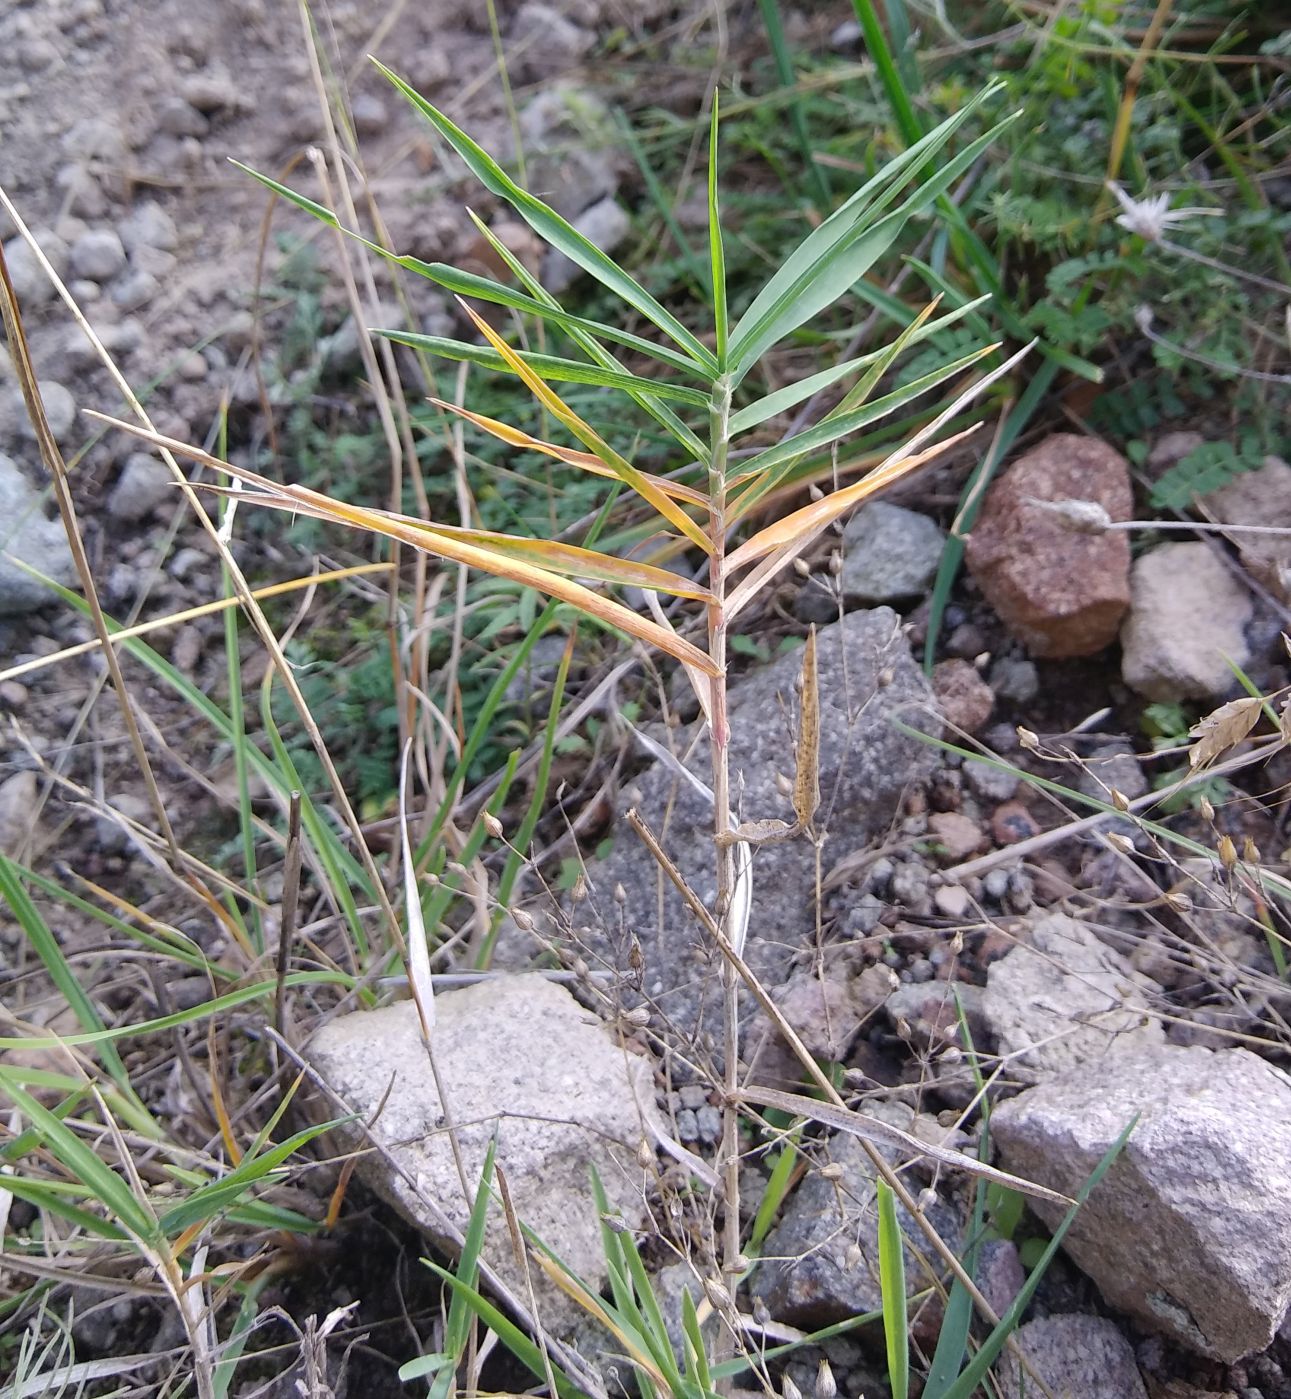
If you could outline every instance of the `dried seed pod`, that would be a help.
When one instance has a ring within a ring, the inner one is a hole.
[[[503,836],[504,830],[502,823],[493,813],[485,811],[481,818],[483,826],[493,838],[499,839]]]
[[[1249,835],[1243,838],[1242,860],[1250,864],[1259,864],[1261,858],[1259,848]]]
[[[532,917],[525,909],[516,908],[511,911],[511,918],[516,927],[523,931],[532,931],[535,925]]]
[[[1230,836],[1225,835],[1220,838],[1218,845],[1218,856],[1225,869],[1231,871],[1235,866],[1238,859],[1235,844]]]
[[[818,1369],[815,1386],[815,1393],[816,1399],[836,1399],[838,1391],[837,1384],[827,1358],[822,1356]]]
[[[578,904],[586,900],[588,892],[585,874],[581,871],[577,875],[570,892],[571,903]]]
[[[843,1168],[840,1164],[833,1162],[829,1162],[819,1168],[819,1173],[822,1178],[831,1181],[836,1181],[842,1178],[843,1174]]]
[[[636,1155],[638,1164],[644,1171],[653,1167],[655,1163],[655,1154],[653,1146],[647,1139],[642,1138],[639,1143]]]
[[[1213,805],[1209,799],[1203,795],[1198,802],[1198,809],[1204,820],[1208,823],[1213,824],[1215,817],[1215,810]]]
[[[1132,855],[1136,852],[1133,841],[1122,833],[1114,832],[1106,832],[1106,840],[1115,849],[1124,855]]]
[[[625,905],[628,899],[627,891],[622,883],[619,882],[615,884],[612,895],[615,902],[620,905]]]

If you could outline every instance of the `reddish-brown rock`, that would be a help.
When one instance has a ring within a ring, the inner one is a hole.
[[[1121,531],[1092,534],[1074,532],[1060,517],[1030,502],[1076,500],[1096,502],[1116,522],[1130,518],[1132,495],[1127,462],[1120,454],[1095,438],[1055,433],[1015,462],[990,488],[966,547],[967,564],[985,596],[1007,627],[1036,656],[1063,657],[1091,655],[1113,642],[1130,601],[1129,582],[1130,550],[1128,533]]]
[[[931,678],[938,705],[945,720],[954,729],[971,735],[978,733],[990,718],[994,703],[994,693],[971,664],[961,659],[950,659],[939,663],[934,667]]]

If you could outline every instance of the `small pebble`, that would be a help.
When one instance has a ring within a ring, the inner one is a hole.
[[[1021,781],[1017,774],[990,763],[978,760],[967,760],[963,766],[963,774],[971,790],[977,795],[987,801],[998,804],[1009,800],[1015,796]]]
[[[696,1141],[699,1136],[699,1129],[696,1112],[689,1109],[682,1109],[676,1113],[676,1128],[679,1138],[683,1143]]]
[[[110,280],[126,265],[126,255],[122,241],[114,229],[90,229],[73,243],[70,250],[70,265],[76,275],[98,283]]]
[[[699,1140],[705,1143],[714,1143],[721,1139],[722,1131],[722,1115],[719,1109],[711,1105],[706,1105],[698,1110],[696,1117]]]
[[[706,1105],[708,1100],[708,1089],[703,1084],[689,1084],[682,1087],[677,1095],[681,1107],[696,1111]]]
[[[987,897],[996,901],[1002,901],[1007,893],[1009,884],[1010,872],[1004,869],[997,868],[989,871],[983,878],[982,883],[984,892]]]
[[[968,890],[961,885],[945,885],[935,891],[933,897],[934,908],[945,917],[962,918],[969,910],[971,901]]]
[[[1014,801],[1005,803],[997,808],[992,818],[992,834],[998,846],[1005,846],[1014,844],[1038,834],[1040,828],[1028,809],[1019,802]]]
[[[0,682],[0,702],[12,710],[19,709],[25,705],[29,696],[29,692],[26,686],[15,680]]]

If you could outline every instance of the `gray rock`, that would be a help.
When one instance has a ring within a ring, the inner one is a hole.
[[[1054,1399],[1147,1399],[1147,1393],[1137,1366],[1133,1348],[1117,1325],[1107,1318],[1068,1313],[1032,1321],[1019,1328],[1015,1336],[1018,1345],[1041,1380],[1049,1387]],[[1023,1373],[1012,1350],[1005,1348],[998,1371],[1001,1399],[1023,1399],[1032,1395],[1036,1386]]]
[[[38,786],[37,774],[32,770],[20,770],[7,777],[0,785],[0,853],[12,859],[21,859],[32,831]]]
[[[19,235],[4,242],[4,255],[16,296],[24,309],[29,310],[46,303],[55,295],[54,287],[24,238]],[[33,230],[33,237],[60,278],[66,274],[68,263],[68,250],[63,240],[50,230]]]
[[[113,229],[100,228],[89,230],[76,239],[70,250],[70,265],[76,275],[101,284],[111,279],[125,266],[126,256],[122,240]]]
[[[945,542],[945,534],[929,516],[878,500],[857,512],[843,532],[845,555],[840,586],[846,597],[863,603],[886,602],[919,596],[933,581]]]
[[[1291,1233],[1286,1224],[1286,1201],[1291,1193],[1291,1077],[1244,1049],[1216,1051],[1167,1045],[1088,1062],[999,1105],[991,1115],[992,1135],[1009,1170],[1073,1195],[1137,1113],[1139,1121],[1124,1150],[1084,1205],[1063,1245],[1076,1264],[1098,1285],[1107,1302],[1194,1351],[1229,1363],[1268,1347],[1291,1303]],[[1063,1212],[1039,1200],[1029,1203],[1051,1228]]]
[[[549,80],[567,71],[595,44],[595,33],[574,22],[554,6],[535,0],[529,0],[517,10],[510,30],[508,49],[510,63],[524,82]]]
[[[963,763],[964,778],[973,792],[984,800],[997,804],[1011,799],[1016,795],[1021,779],[1017,773],[982,760],[970,759]]]
[[[355,96],[351,104],[351,115],[356,134],[360,136],[376,136],[382,134],[389,125],[389,111],[385,102],[374,94],[363,93]]]
[[[881,1307],[878,1262],[877,1195],[873,1168],[858,1139],[840,1132],[829,1140],[828,1159],[843,1170],[840,1179],[830,1180],[818,1168],[809,1172],[786,1206],[783,1217],[769,1235],[750,1290],[776,1320],[804,1328],[824,1326]],[[898,1216],[907,1245],[904,1253],[909,1285],[916,1288],[928,1285],[928,1278],[907,1241],[922,1245],[923,1235],[917,1223],[899,1206]],[[939,1202],[928,1209],[927,1216],[950,1246],[958,1251],[960,1226],[953,1212]]]
[[[178,234],[174,220],[156,200],[146,200],[135,207],[118,225],[118,233],[127,252],[132,255],[144,247],[172,253],[178,244]]]
[[[111,289],[111,296],[114,303],[127,311],[138,309],[152,300],[160,290],[160,284],[154,275],[142,269],[128,271],[113,283]]]
[[[41,584],[19,568],[11,559],[22,560],[58,582],[70,586],[75,580],[75,567],[61,521],[45,519],[39,494],[10,458],[0,455],[0,553],[0,616],[29,612],[53,600],[53,595]]]
[[[607,106],[591,92],[566,82],[548,86],[525,107],[520,120],[530,187],[566,219],[572,219],[602,199],[614,195],[619,185],[621,160],[617,132]]]
[[[843,849],[856,848],[890,820],[904,791],[931,773],[935,751],[893,727],[895,716],[935,731],[928,690],[901,631],[900,619],[888,609],[856,612],[817,635],[821,709],[820,783],[825,800],[816,820]],[[620,818],[610,856],[588,868],[593,898],[575,909],[576,936],[635,983],[629,960],[635,936],[645,960],[640,989],[682,1034],[720,1029],[720,958],[641,842]],[[730,687],[733,791],[742,792],[742,819],[793,818],[776,778],[793,772],[796,720],[792,710],[802,655],[795,650]],[[809,944],[815,929],[815,856],[808,840],[762,845],[754,855],[753,911],[744,955],[764,984],[772,988],[784,983],[795,951]],[[663,763],[656,763],[629,786],[619,809],[638,808],[692,887],[710,906],[715,893],[710,804]],[[704,781],[709,781],[706,738],[689,761]],[[610,895],[620,882],[629,895],[622,910]],[[689,736],[673,734],[677,752],[689,752]]]
[[[179,498],[168,467],[149,452],[131,452],[108,498],[108,513],[114,520],[142,520],[166,500]]]
[[[1035,698],[1039,691],[1038,671],[1034,662],[1026,659],[1002,657],[992,665],[989,675],[989,685],[998,698],[1018,704],[1026,704]]]
[[[40,394],[50,431],[57,442],[63,445],[71,436],[76,423],[77,414],[76,401],[70,390],[58,381],[47,379],[40,384]],[[24,408],[19,419],[20,435],[29,440],[35,440],[35,430]]]
[[[1033,1074],[1056,1074],[1087,1062],[1093,1064],[1165,1042],[1161,1022],[1144,1014],[1157,987],[1081,923],[1062,914],[1051,914],[1035,924],[1026,940],[990,966],[982,1011],[1003,1055],[1010,1056],[1010,1071],[1023,1070]]]
[[[607,196],[583,211],[572,221],[575,229],[603,252],[611,254],[624,242],[631,230],[631,218],[614,197]],[[543,256],[542,283],[554,295],[561,295],[583,274],[582,269],[564,254],[552,248]]]
[[[1122,629],[1122,674],[1127,686],[1151,700],[1174,701],[1221,696],[1235,685],[1229,662],[1245,667],[1251,657],[1244,630],[1252,614],[1251,595],[1204,543],[1168,543],[1136,559],[1131,576],[1131,609]]]
[[[1124,739],[1112,739],[1092,750],[1086,757],[1080,773],[1078,787],[1084,794],[1106,802],[1112,789],[1132,801],[1148,792],[1148,781],[1130,742]]]
[[[636,1154],[657,1109],[649,1061],[623,1050],[567,990],[540,976],[508,976],[438,997],[433,1042],[438,1073],[445,1086],[469,1187],[474,1191],[490,1139],[498,1132],[497,1162],[505,1170],[518,1217],[597,1290],[606,1280],[599,1220],[589,1181],[589,1167],[597,1169],[612,1206],[632,1229],[647,1219]],[[459,1232],[466,1226],[470,1205],[461,1188],[415,1007],[410,1001],[341,1017],[324,1026],[310,1044],[310,1060],[335,1091],[363,1118],[398,1170],[378,1153],[364,1153],[358,1167],[373,1189],[448,1252],[454,1245],[445,1220]],[[526,1295],[502,1220],[493,1215],[483,1255],[522,1298]],[[534,1270],[544,1316],[570,1319],[572,1305]]]

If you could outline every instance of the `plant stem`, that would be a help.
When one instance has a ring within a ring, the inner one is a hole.
[[[729,932],[728,922],[734,889],[734,852],[726,837],[731,828],[729,773],[729,726],[725,670],[726,666],[727,620],[725,606],[726,468],[730,437],[729,424],[732,392],[729,377],[723,374],[714,381],[710,406],[709,531],[712,550],[710,562],[709,653],[718,670],[712,682],[710,739],[714,803],[714,850],[716,865],[715,919],[725,932]],[[724,1221],[722,1252],[723,1284],[733,1294],[741,1265],[738,1110],[735,1095],[738,1088],[739,1029],[738,1016],[738,976],[728,960],[722,962],[724,1085],[723,1130],[718,1167],[723,1181]],[[734,1353],[736,1334],[723,1331],[722,1349]]]

